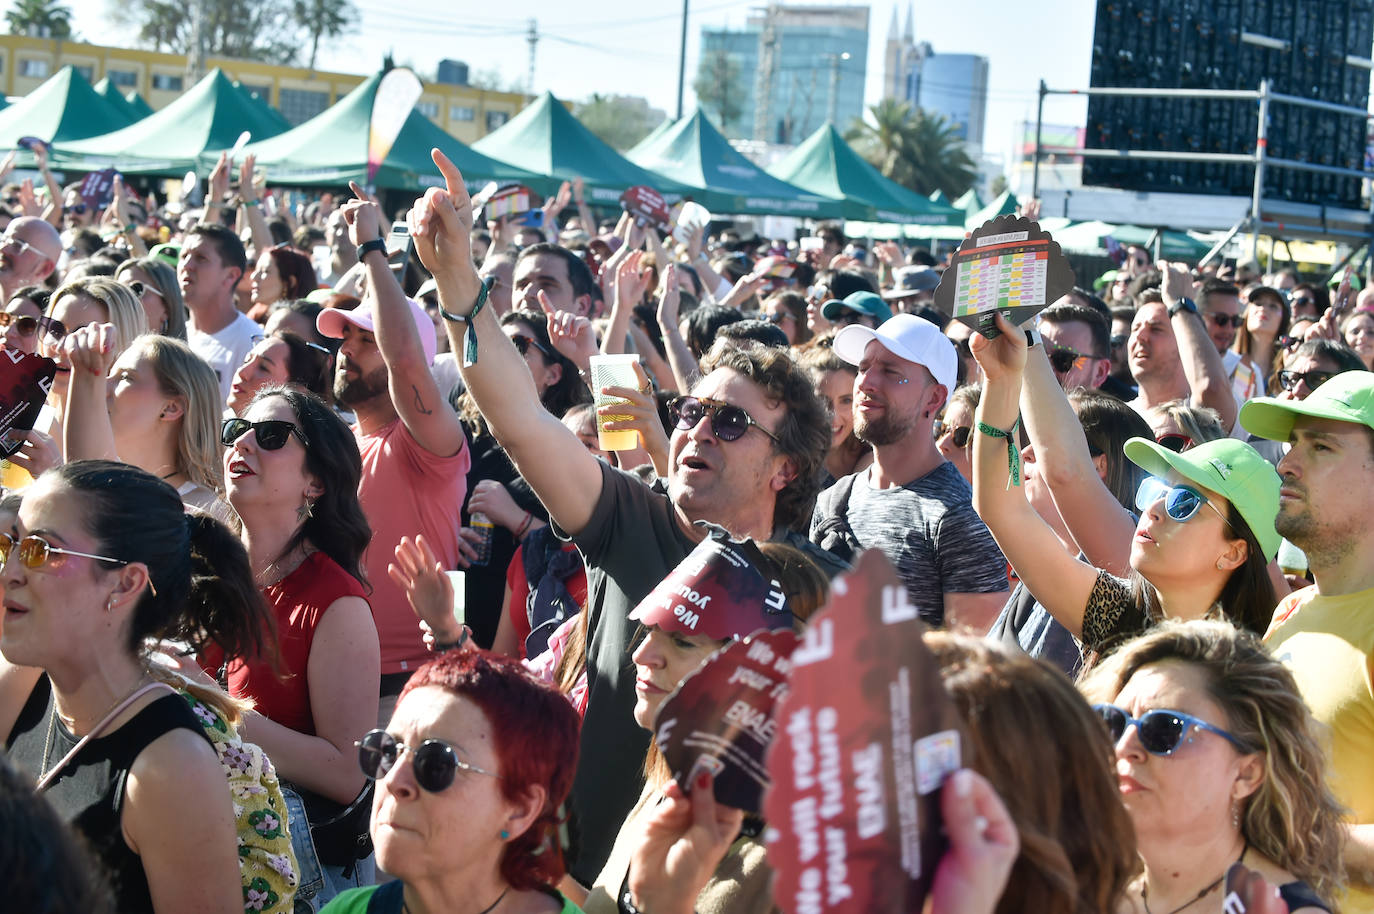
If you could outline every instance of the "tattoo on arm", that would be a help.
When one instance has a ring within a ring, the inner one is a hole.
[[[415,408],[422,414],[427,415],[433,415],[432,410],[427,408],[424,404],[420,393],[417,386],[412,385],[412,389],[414,393]]]

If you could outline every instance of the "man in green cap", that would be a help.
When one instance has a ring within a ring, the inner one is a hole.
[[[1305,552],[1316,584],[1284,598],[1264,639],[1273,652],[1291,668],[1315,718],[1329,728],[1331,739],[1331,785],[1339,800],[1352,812],[1345,861],[1350,880],[1349,896],[1341,907],[1347,910],[1374,911],[1374,688],[1370,687],[1374,660],[1374,482],[1374,373],[1348,371],[1328,380],[1302,401],[1259,398],[1246,403],[1240,413],[1241,426],[1258,437],[1289,442],[1292,448],[1277,466],[1283,480],[1276,530]]]

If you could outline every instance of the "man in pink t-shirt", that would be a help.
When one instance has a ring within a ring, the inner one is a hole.
[[[429,369],[437,351],[434,324],[419,304],[407,298],[390,270],[382,238],[379,207],[370,204],[354,209],[349,231],[367,271],[368,290],[362,304],[354,311],[328,309],[320,313],[316,325],[322,334],[342,340],[337,359],[333,393],[340,404],[354,412],[363,468],[359,497],[374,534],[363,561],[372,591],[370,600],[381,644],[382,720],[386,722],[404,681],[427,657],[417,620],[403,592],[388,578],[387,567],[402,536],[425,535],[446,567],[458,568],[460,511],[465,497],[470,456],[457,414],[442,397]]]

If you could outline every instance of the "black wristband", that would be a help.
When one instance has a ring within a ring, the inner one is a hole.
[[[382,238],[377,238],[363,243],[358,246],[358,257],[361,261],[365,255],[373,251],[379,251],[386,255],[386,241]]]

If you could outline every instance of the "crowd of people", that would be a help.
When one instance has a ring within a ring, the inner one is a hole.
[[[299,210],[268,206],[252,160],[218,162],[202,208],[139,197],[118,180],[103,212],[53,180],[4,186],[0,263],[5,351],[57,366],[40,413],[2,468],[0,664],[0,856],[15,909],[61,912],[770,912],[778,909],[763,820],[716,802],[710,777],[680,783],[653,740],[657,709],[709,656],[758,627],[758,615],[729,601],[691,622],[645,612],[646,598],[712,535],[757,543],[750,560],[786,593],[785,627],[801,632],[863,550],[880,550],[898,573],[968,737],[962,766],[941,788],[948,848],[935,869],[928,909],[940,914],[1222,912],[1227,870],[1242,863],[1256,911],[1374,911],[1374,526],[1374,290],[1221,264],[1159,263],[1132,246],[1119,269],[1056,300],[1026,325],[978,334],[934,302],[950,253],[849,239],[835,222],[790,241],[744,237],[724,223],[674,237],[621,212],[601,221],[572,183],[527,219],[483,220],[454,165],[434,152],[444,183],[391,214],[358,186]],[[635,383],[593,384],[594,358],[632,353]],[[406,221],[414,250],[386,249],[392,218]],[[601,432],[631,432],[632,446],[614,450]]]

